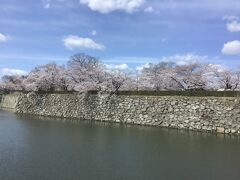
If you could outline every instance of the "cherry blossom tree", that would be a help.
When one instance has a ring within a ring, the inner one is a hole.
[[[25,88],[24,83],[23,83],[26,78],[26,76],[14,75],[6,75],[1,78],[0,87],[0,89],[3,91],[20,91],[25,90]]]
[[[239,89],[240,81],[240,72],[239,70],[233,71],[219,65],[213,65],[209,66],[208,70],[210,73],[209,77],[209,82],[211,82],[214,89],[219,90],[217,89],[230,90],[235,90]]]
[[[172,84],[170,76],[172,73],[175,64],[171,62],[161,62],[157,64],[150,64],[142,69],[139,80],[141,89],[152,89],[157,91],[162,90],[174,88],[175,87],[172,87],[174,83]]]
[[[195,63],[183,65],[176,65],[175,63],[171,62],[161,62],[157,64],[150,64],[149,67],[143,68],[140,80],[145,87],[148,88],[159,91],[160,90],[197,90],[201,89],[202,90],[206,88],[206,86],[207,80],[204,75],[206,70],[205,69],[206,65],[202,64]]]
[[[106,73],[103,65],[97,58],[83,54],[77,54],[73,56],[72,56],[68,62],[67,65],[67,73],[69,77],[70,82],[70,87],[74,90],[78,91],[97,90],[101,90],[103,84],[106,80]]]
[[[227,90],[239,90],[240,84],[240,71],[236,71],[230,70],[219,65],[213,64],[194,63],[179,65],[173,62],[162,62],[155,64],[149,64],[145,66],[135,74],[132,71],[124,69],[111,69],[102,63],[97,58],[83,54],[76,54],[71,57],[66,66],[57,65],[56,63],[51,63],[34,68],[27,76],[2,76],[0,83],[0,90],[17,91],[15,90],[28,91],[77,91],[84,92],[92,90],[109,92],[115,94],[121,90],[153,90],[157,91],[164,90],[218,90],[220,89]]]
[[[110,91],[112,94],[116,94],[119,90],[133,90],[134,82],[133,78],[130,77],[129,73],[122,71],[118,69],[114,70],[112,70],[107,72],[106,76],[106,80],[104,84],[104,88],[102,88],[106,91]]]
[[[67,90],[68,85],[67,84],[67,78],[65,70],[66,69],[62,66],[58,66],[58,65],[54,63],[50,63],[45,65],[36,67],[35,69],[30,72],[28,76],[24,82],[27,91],[56,91]]]
[[[208,65],[196,63],[190,63],[192,64],[180,65],[175,66],[169,74],[172,81],[176,82],[179,88],[183,90],[202,90],[206,89],[207,85],[207,79],[205,76],[206,70],[206,66]]]

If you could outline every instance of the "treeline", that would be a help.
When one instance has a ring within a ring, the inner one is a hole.
[[[120,90],[131,91],[147,90],[154,91],[172,90],[177,91],[218,90],[230,90],[232,91],[239,90],[240,76],[240,71],[232,71],[219,65],[210,64],[192,63],[183,65],[179,65],[173,62],[162,62],[155,64],[149,64],[138,71],[130,70],[109,69],[100,61],[97,58],[83,54],[77,54],[72,56],[65,66],[54,63],[50,63],[45,65],[39,66],[35,68],[25,76],[2,76],[0,84],[0,91],[46,91],[50,92],[57,91],[77,91],[81,92],[90,91],[104,91],[116,93]]]

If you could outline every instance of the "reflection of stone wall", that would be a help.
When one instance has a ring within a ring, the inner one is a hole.
[[[10,109],[14,110],[16,105],[18,101],[19,94],[13,93],[14,94],[4,95],[0,95],[0,108],[6,109]]]
[[[19,94],[18,101],[16,107],[13,107],[17,113],[23,113],[47,116],[68,117],[91,120],[114,122],[134,124],[167,127],[183,129],[200,130],[224,133],[240,134],[240,99],[231,97],[203,97],[163,96],[111,96],[105,95],[97,96],[99,95],[59,94],[38,94],[30,93],[28,94]]]

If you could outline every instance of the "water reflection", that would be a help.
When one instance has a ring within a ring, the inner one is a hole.
[[[161,129],[161,131],[170,135],[172,134],[176,134],[176,133],[181,136],[185,136],[190,137],[194,135],[196,136],[207,137],[214,137],[226,139],[226,140],[231,139],[240,139],[240,136],[236,135],[232,135],[217,133],[196,131],[196,130],[176,129],[172,128],[158,127],[144,126],[131,124],[119,123],[112,123],[112,122],[88,120],[73,118],[64,118],[45,116],[27,115],[25,114],[16,114],[19,119],[27,120],[31,120],[32,121],[33,119],[39,121],[48,121],[54,123],[63,123],[79,125],[83,125],[83,124],[87,125],[107,127],[116,128],[136,128],[139,130],[149,130],[153,131],[154,130],[159,131],[157,130]]]

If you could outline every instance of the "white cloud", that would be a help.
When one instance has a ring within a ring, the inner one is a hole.
[[[231,16],[227,15],[223,17],[223,20],[232,21],[240,19],[236,16]]]
[[[235,40],[233,41],[232,41],[225,43],[222,49],[222,53],[226,55],[240,55],[240,41],[236,40]]]
[[[66,48],[71,50],[76,49],[87,49],[100,50],[104,50],[105,48],[105,46],[101,44],[97,43],[91,39],[89,38],[85,38],[77,36],[71,35],[68,36],[63,39],[64,44]]]
[[[4,68],[0,69],[0,76],[9,75],[25,75],[28,73],[26,71],[18,69],[17,69]]]
[[[105,64],[108,69],[113,69],[111,70],[118,69],[125,70],[132,69],[126,64],[125,63],[133,64],[137,64],[134,69],[138,71],[140,71],[144,68],[145,68],[149,67],[150,63],[169,62],[174,62],[178,65],[183,65],[193,63],[198,63],[196,62],[203,63],[208,63],[210,59],[208,58],[210,57],[206,56],[197,55],[193,53],[188,53],[184,54],[178,54],[164,57],[160,58],[140,57],[123,57],[113,58],[110,60],[104,60],[104,62],[112,62],[112,63],[121,61],[124,63],[116,65],[114,64]]]
[[[240,22],[239,22],[235,20],[234,21],[227,23],[227,27],[228,31],[233,32],[240,32]]]
[[[80,0],[80,3],[88,6],[91,10],[100,12],[101,13],[109,13],[116,10],[120,10],[124,11],[128,13],[132,13],[142,6],[144,4],[145,0]]]
[[[227,25],[227,30],[230,32],[240,32],[240,26],[239,17],[235,16],[225,16],[224,15],[223,20],[226,20],[227,22],[226,27]]]
[[[94,30],[90,33],[94,36],[97,35],[97,31],[95,30]]]
[[[144,64],[148,62],[156,63],[159,62],[159,58],[145,57],[115,57],[111,58],[102,60],[107,63],[117,63],[115,62],[121,63],[136,64]]]
[[[149,13],[150,13],[154,12],[154,8],[151,6],[147,7],[145,10],[144,8],[144,12]]]
[[[9,38],[9,37],[5,35],[0,33],[0,42],[5,42],[10,39]]]
[[[51,4],[51,0],[42,0],[44,7],[44,8],[49,9],[51,5],[50,2]]]
[[[179,65],[187,64],[192,63],[198,62],[201,63],[208,63],[215,59],[216,57],[211,58],[211,59],[207,56],[198,55],[194,53],[187,53],[183,54],[177,54],[169,56],[159,57],[118,57],[107,59],[103,59],[104,62],[110,64],[115,64],[116,62],[124,64],[126,63],[129,64],[133,64],[137,65],[135,70],[139,70],[143,68],[143,67],[147,67],[149,64],[150,63],[169,62],[174,62]]]
[[[106,68],[112,70],[125,70],[129,69],[129,66],[126,64],[105,64]]]
[[[227,70],[228,68],[225,66],[221,64],[210,64],[207,66],[211,69],[214,69],[219,72],[222,72]],[[214,73],[210,71],[209,73],[211,74]]]
[[[51,4],[50,3],[46,3],[48,4],[45,4],[44,8],[49,9]]]
[[[63,2],[66,0],[42,0],[44,7],[44,8],[49,9],[50,8],[52,3],[55,2]]]
[[[183,65],[191,63],[204,62],[205,62],[209,59],[208,58],[207,56],[203,56],[197,55],[193,53],[188,53],[186,54],[179,54],[171,56],[165,57],[164,57],[159,61],[163,61],[170,62],[168,61],[174,62],[179,65]]]
[[[146,63],[142,65],[136,67],[136,70],[139,71],[144,70],[142,69],[150,67],[150,63]]]

